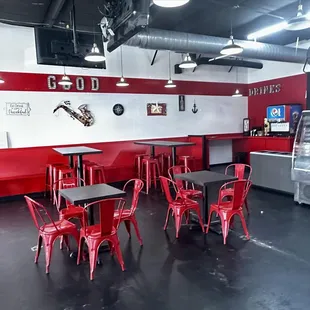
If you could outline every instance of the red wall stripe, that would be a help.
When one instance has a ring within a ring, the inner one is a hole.
[[[91,91],[91,76],[75,75],[70,75],[70,77],[74,83],[70,90],[66,90],[61,86],[57,84],[57,88],[51,91],[48,87],[48,76],[52,75],[56,77],[57,82],[61,79],[62,75],[50,74],[28,73],[8,72],[0,72],[1,76],[5,81],[5,83],[0,85],[0,90],[13,91],[63,92],[112,93],[154,94],[170,94],[199,95],[222,96],[231,96],[234,92],[236,88],[239,88],[246,97],[248,93],[248,84],[225,83],[207,82],[185,81],[175,81],[178,87],[171,89],[165,88],[166,80],[130,78],[126,80],[130,83],[129,87],[124,88],[116,86],[116,82],[120,79],[115,77],[95,77],[99,79],[100,89],[97,91]],[[82,77],[85,83],[83,91],[77,90],[75,81],[77,77]]]

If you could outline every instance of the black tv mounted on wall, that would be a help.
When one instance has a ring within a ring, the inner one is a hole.
[[[106,69],[106,62],[96,63],[88,62],[84,60],[85,55],[90,52],[94,41],[94,35],[86,33],[78,32],[76,33],[77,37],[78,53],[74,54],[73,32],[70,30],[54,29],[41,27],[37,27],[35,30],[35,37],[37,61],[38,64],[50,65],[54,65],[74,67],[96,68],[101,69]],[[103,52],[102,37],[99,35],[95,35],[95,40],[101,52]]]

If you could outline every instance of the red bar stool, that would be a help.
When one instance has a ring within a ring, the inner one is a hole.
[[[45,180],[45,193],[44,195],[46,198],[48,190],[50,194],[50,200],[54,199],[53,198],[53,186],[54,182],[53,171],[54,167],[60,167],[64,165],[65,164],[58,163],[54,163],[56,164],[48,164],[46,165]]]
[[[157,188],[157,182],[159,179],[160,173],[160,169],[158,160],[155,158],[144,158],[142,161],[141,177],[143,177],[141,179],[146,181],[146,194],[148,194],[149,190],[150,189],[152,184],[152,179],[155,189]]]
[[[106,180],[104,171],[104,167],[100,165],[89,165],[87,166],[87,170],[89,173],[89,184],[91,185],[103,183],[106,183]]]
[[[178,160],[180,161],[178,162],[188,168],[190,168],[190,166],[192,166],[192,169],[190,170],[195,171],[196,169],[196,161],[195,157],[191,156],[179,156]],[[190,161],[193,164],[191,165],[189,165]]]
[[[141,179],[142,161],[143,159],[149,157],[147,154],[139,154],[141,155],[136,155],[135,158],[135,168],[136,174],[138,179]]]
[[[170,169],[172,166],[172,159],[171,154],[167,153],[162,153],[158,155],[158,158],[160,166],[160,171],[162,176],[165,175],[167,175],[168,169]]]
[[[62,182],[59,182],[58,187],[56,182],[59,180],[65,179],[66,178],[71,177],[71,178],[76,176],[76,173],[74,168],[69,168],[68,166],[64,165],[59,167],[54,167],[53,172],[54,184],[53,188],[54,194],[54,198],[53,202],[54,206],[56,204],[57,206],[57,202],[55,198],[57,189],[58,191],[58,204],[60,207],[62,197],[60,194],[59,190],[62,189]]]
[[[83,162],[83,176],[85,181],[85,185],[90,184],[89,171],[89,167],[91,166],[98,165],[94,162],[88,161]]]

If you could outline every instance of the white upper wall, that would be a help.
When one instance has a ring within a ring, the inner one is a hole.
[[[250,69],[248,71],[248,84],[264,81],[280,78],[285,77],[301,74],[303,73],[303,64],[290,63],[271,61],[259,61],[262,62],[264,66],[262,70],[258,70]]]
[[[0,28],[1,46],[5,47],[0,49],[0,71],[45,73],[62,74],[64,69],[60,66],[56,66],[38,65],[36,58],[34,28],[30,28],[0,24]],[[150,50],[140,49],[135,47],[123,46],[124,74],[127,77],[137,78],[164,79],[168,78],[168,51],[159,51],[157,57],[153,66],[150,65],[155,51]],[[178,80],[202,81],[211,82],[226,82],[230,83],[236,81],[236,76],[234,72],[228,73],[228,67],[218,66],[208,66],[204,65],[197,68],[195,72],[188,70],[182,74],[174,75],[174,68],[171,69],[173,79]],[[120,48],[111,53],[106,52],[107,60],[107,70],[76,68],[66,67],[67,74],[87,75],[96,76],[110,76],[115,77],[120,76]],[[238,72],[238,81],[241,83],[247,83],[247,69],[240,70]],[[182,54],[171,53],[171,61],[172,67],[177,63],[181,62],[182,58]]]

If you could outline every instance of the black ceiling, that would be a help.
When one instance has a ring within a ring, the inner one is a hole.
[[[280,17],[288,19],[296,15],[298,2],[294,0],[192,0],[184,7],[167,9],[158,7],[154,5],[151,8],[151,22],[150,27],[171,30],[216,36],[229,37],[231,16],[233,16],[234,36],[239,39],[246,39],[247,34],[267,26],[281,21]],[[59,26],[69,22],[69,16],[70,0],[0,0],[0,20],[10,20],[14,21],[18,24],[33,23],[41,24],[46,23],[54,4],[58,2],[64,4],[55,21],[54,25]],[[75,0],[76,6],[76,18],[78,29],[93,31],[93,27],[99,22],[102,17],[98,10],[105,0]],[[296,41],[296,37],[300,35],[300,40],[310,39],[310,29],[299,32],[292,32],[284,31],[275,35],[261,39],[261,41],[270,43],[286,45]],[[303,1],[305,13],[310,11],[310,0]]]

